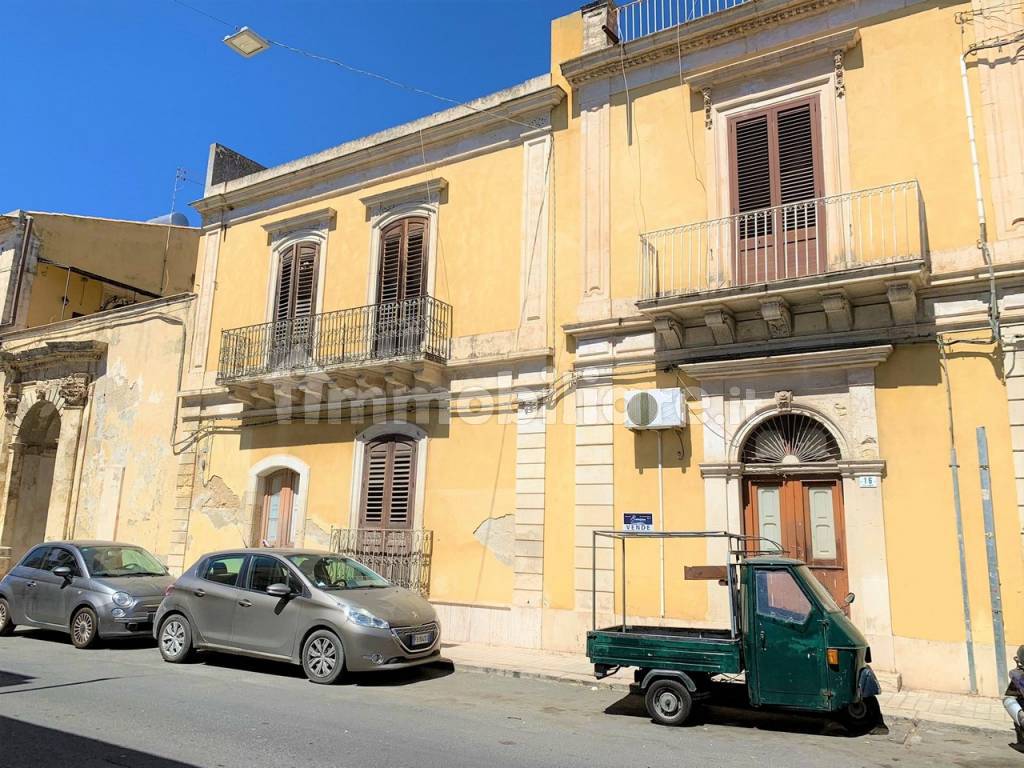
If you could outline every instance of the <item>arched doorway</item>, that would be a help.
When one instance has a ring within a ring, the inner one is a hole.
[[[52,490],[57,447],[61,424],[60,413],[51,401],[41,400],[33,405],[23,416],[14,447],[11,487],[13,492],[8,501],[8,512],[4,527],[4,544],[11,548],[12,563],[16,562],[31,546],[43,540],[45,536],[49,504]]]
[[[841,457],[839,445],[829,429],[811,416],[801,413],[783,413],[768,418],[755,427],[744,442],[741,457],[744,467],[744,530],[748,535],[761,536],[778,544],[784,554],[804,561],[840,604],[848,591],[843,494],[837,463]],[[759,549],[772,549],[768,542],[761,542]]]

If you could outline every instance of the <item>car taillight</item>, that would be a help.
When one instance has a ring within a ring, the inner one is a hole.
[[[172,585],[167,586],[164,592],[165,597],[170,596],[174,589],[174,584],[170,584]]]
[[[830,667],[834,668],[838,668],[839,664],[839,650],[836,648],[827,648],[827,662]]]

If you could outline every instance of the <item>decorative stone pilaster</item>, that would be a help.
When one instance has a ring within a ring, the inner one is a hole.
[[[516,417],[517,435],[516,464],[516,504],[514,537],[513,623],[512,630],[514,644],[524,647],[541,647],[541,619],[543,604],[544,538],[546,437],[546,408],[532,399],[520,399]]]
[[[614,556],[611,539],[598,538],[595,563],[592,548],[594,531],[614,529],[613,405],[613,388],[603,383],[589,387],[581,386],[576,394],[575,461],[575,610],[589,613],[594,606],[592,591],[596,581],[596,608],[599,615],[610,616],[614,611]]]
[[[833,52],[835,92],[837,98],[841,98],[845,97],[844,58],[845,53],[843,49],[837,49]]]
[[[704,122],[706,130],[711,130],[713,127],[713,110],[712,91],[710,87],[703,87],[701,90],[704,114]]]
[[[71,501],[75,484],[76,470],[83,420],[83,413],[87,398],[87,380],[74,376],[63,380],[57,390],[65,400],[61,413],[60,429],[55,460],[52,487],[48,509],[45,535],[48,540],[69,538],[72,534],[70,515]]]

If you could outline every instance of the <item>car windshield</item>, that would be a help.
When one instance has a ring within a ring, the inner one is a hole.
[[[297,554],[288,558],[314,585],[323,590],[334,590],[390,587],[391,583],[357,561],[341,556],[306,554]]]
[[[830,612],[837,612],[841,610],[832,596],[814,575],[807,566],[801,566],[796,569],[801,574],[801,579],[807,587],[809,587],[818,599],[825,611]]]
[[[117,546],[91,546],[79,548],[83,557],[91,577],[161,576],[166,575],[167,571],[149,552],[139,547]]]

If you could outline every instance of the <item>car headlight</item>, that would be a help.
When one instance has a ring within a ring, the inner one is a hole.
[[[119,591],[114,593],[111,599],[114,604],[122,608],[126,608],[132,605],[135,601],[131,595],[123,591]]]
[[[347,619],[353,623],[361,626],[382,629],[389,629],[389,623],[386,621],[375,616],[367,610],[360,608],[354,608],[350,606],[345,606],[344,611]]]

